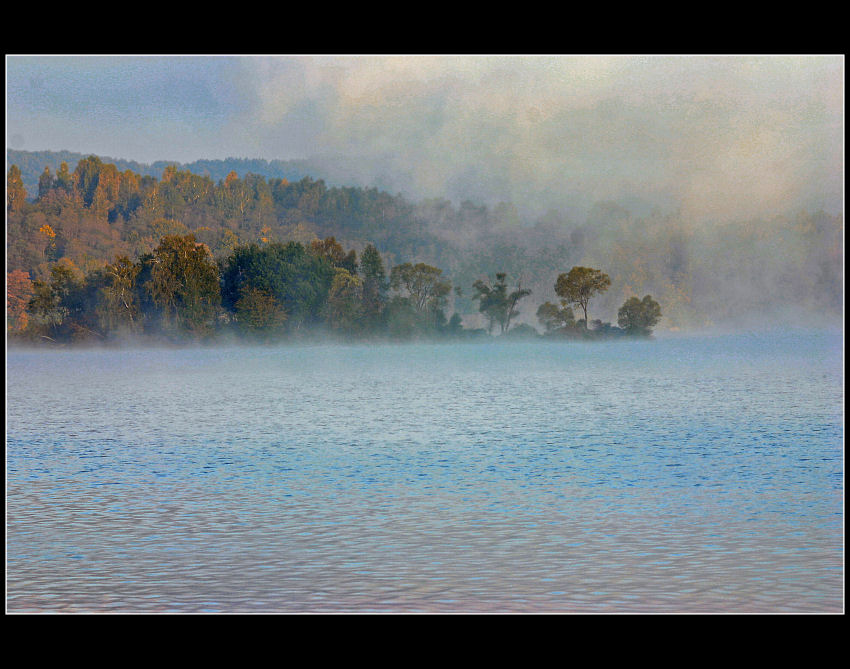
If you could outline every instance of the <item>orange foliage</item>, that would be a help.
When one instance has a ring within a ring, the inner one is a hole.
[[[24,330],[28,323],[28,316],[26,310],[27,305],[33,294],[32,282],[28,273],[22,270],[15,270],[7,275],[7,328],[9,332],[18,332]]]

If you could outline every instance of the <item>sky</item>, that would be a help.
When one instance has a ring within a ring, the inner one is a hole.
[[[335,182],[381,188],[419,199],[436,197],[487,204],[510,201],[524,211],[541,213],[548,209],[585,211],[596,202],[614,201],[638,208],[674,211],[696,222],[717,222],[823,208],[832,213],[843,212],[844,154],[844,56],[821,56],[409,56],[49,56],[7,55],[7,148],[29,150],[65,150],[144,162],[237,158],[313,159]]]

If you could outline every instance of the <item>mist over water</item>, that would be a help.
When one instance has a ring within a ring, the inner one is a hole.
[[[721,612],[841,612],[843,603],[843,334],[797,332],[591,343],[505,343],[227,347],[162,350],[10,351],[8,355],[7,501],[7,606],[9,611],[310,612],[314,611]]]

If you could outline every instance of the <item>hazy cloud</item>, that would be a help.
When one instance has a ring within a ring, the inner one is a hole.
[[[24,149],[66,149],[145,161],[237,157],[279,158],[318,157],[333,180],[401,191],[413,197],[443,197],[487,202],[510,201],[537,214],[549,207],[584,211],[600,200],[642,201],[647,205],[676,210],[695,221],[773,214],[802,207],[826,206],[840,212],[843,206],[844,56],[824,57],[335,57],[8,58],[8,135],[23,138]]]

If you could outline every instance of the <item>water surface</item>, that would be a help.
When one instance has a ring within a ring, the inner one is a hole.
[[[21,612],[843,612],[843,348],[841,335],[741,335],[634,342],[311,346],[258,348],[9,352],[7,360],[7,611]]]

